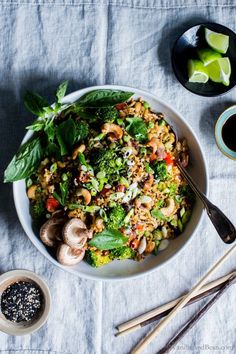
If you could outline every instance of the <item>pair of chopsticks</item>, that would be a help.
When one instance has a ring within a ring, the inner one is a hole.
[[[122,325],[118,326],[119,335],[123,334],[128,333],[134,330],[142,327],[154,316],[153,315],[157,317],[152,320],[154,321],[159,318],[164,316],[163,312],[167,311],[167,316],[145,337],[143,339],[132,351],[131,354],[139,354],[147,346],[176,315],[179,311],[191,301],[192,302],[197,301],[197,297],[201,296],[205,292],[205,296],[202,297],[207,296],[206,291],[210,290],[211,288],[210,284],[216,287],[222,284],[222,279],[224,284],[222,289],[218,290],[221,292],[228,288],[235,278],[235,271],[234,273],[219,279],[218,280],[207,285],[203,286],[208,278],[229,258],[236,249],[236,245],[232,246],[209,270],[199,281],[192,289],[189,293],[185,294],[184,296],[165,305],[161,307],[161,311],[157,309],[149,312],[148,314],[140,316],[133,320],[127,322]],[[194,323],[199,319],[218,298],[219,293],[202,309],[202,313],[196,318]],[[186,331],[190,329],[191,325],[188,324],[186,328],[181,331],[182,335],[184,330]],[[179,333],[177,337],[177,341],[179,337]],[[163,352],[160,353],[167,353],[167,351]],[[150,316],[151,312],[152,313],[151,318]],[[169,347],[171,343],[169,343],[168,346]],[[205,307],[208,305],[207,309]],[[156,311],[155,315],[154,314],[155,310]]]
[[[119,325],[117,327],[118,332],[114,336],[123,336],[127,334],[131,333],[163,318],[170,313],[170,312],[175,306],[182,298],[183,296],[171,301],[157,308],[145,313]],[[188,306],[198,301],[216,293],[219,291],[221,291],[225,284],[230,280],[231,284],[236,282],[236,278],[232,280],[231,277],[236,277],[236,270],[226,275],[203,286],[199,291],[196,296],[195,296],[184,306]]]

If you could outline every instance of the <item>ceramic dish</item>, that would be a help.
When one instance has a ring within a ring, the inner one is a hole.
[[[217,145],[221,152],[226,156],[234,160],[236,160],[236,152],[230,149],[225,143],[222,137],[222,129],[224,125],[228,120],[231,117],[236,114],[236,107],[235,105],[231,107],[230,107],[223,112],[218,119],[215,126],[215,137]]]
[[[180,83],[188,90],[197,95],[211,97],[221,95],[231,90],[236,84],[236,35],[233,31],[226,27],[216,23],[200,23],[189,28],[179,36],[174,45],[172,52],[172,66],[175,74]],[[229,57],[232,71],[230,79],[230,85],[226,86],[219,83],[215,83],[210,80],[206,84],[198,83],[192,83],[188,81],[188,77],[187,64],[188,60],[196,58],[196,48],[204,47],[202,48],[209,46],[205,43],[204,34],[204,28],[207,28],[213,31],[224,34],[229,36],[229,47],[225,56]]]
[[[27,281],[35,283],[40,289],[42,293],[43,297],[43,304],[39,314],[36,318],[28,322],[23,322],[15,323],[7,320],[0,310],[0,331],[4,332],[10,335],[19,336],[29,334],[36,331],[46,323],[50,311],[51,303],[51,297],[49,289],[47,285],[41,277],[30,271],[24,270],[14,270],[5,273],[0,276],[0,297],[4,290],[10,285],[18,281]]]
[[[92,279],[113,280],[117,280],[133,278],[146,274],[165,264],[169,260],[179,253],[195,233],[202,217],[203,211],[201,203],[197,200],[194,206],[192,217],[185,230],[180,237],[174,239],[166,250],[159,253],[158,256],[149,256],[142,262],[135,262],[131,260],[114,261],[103,267],[97,269],[92,267],[84,261],[73,267],[65,267],[61,265],[53,258],[34,231],[32,227],[32,222],[29,210],[29,202],[26,193],[25,183],[22,179],[21,181],[14,182],[13,187],[15,206],[21,223],[27,235],[40,252],[54,264],[73,274]],[[165,115],[167,122],[173,125],[178,132],[178,136],[187,138],[190,151],[190,158],[191,162],[189,171],[200,188],[205,193],[207,193],[208,185],[207,170],[205,160],[198,139],[184,119],[170,106],[152,95],[144,91],[128,87],[120,86],[106,85],[87,88],[75,92],[65,97],[64,102],[73,102],[86,93],[96,89],[114,89],[135,92],[134,98],[141,97],[146,101],[148,101],[154,111],[161,112]],[[28,140],[31,134],[27,133],[23,141]]]

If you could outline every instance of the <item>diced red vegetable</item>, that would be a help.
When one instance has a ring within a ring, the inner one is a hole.
[[[156,160],[157,160],[157,155],[154,153],[153,152],[150,156],[150,162],[152,162]]]
[[[49,197],[46,202],[46,209],[50,212],[54,212],[59,206],[59,202],[53,197]]]
[[[123,103],[116,104],[116,106],[115,106],[117,110],[121,110],[125,108],[126,107],[126,103],[125,102]]]
[[[172,156],[168,153],[167,153],[165,158],[164,159],[167,165],[173,165],[174,162]]]

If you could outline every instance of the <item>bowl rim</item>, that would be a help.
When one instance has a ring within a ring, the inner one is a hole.
[[[197,225],[192,233],[182,247],[169,258],[164,261],[159,265],[157,265],[150,269],[142,271],[143,272],[137,274],[107,277],[105,276],[96,276],[82,273],[69,267],[66,267],[60,264],[49,254],[47,250],[44,251],[38,248],[35,240],[36,236],[32,237],[31,235],[32,231],[24,220],[21,210],[21,206],[18,201],[17,192],[17,181],[13,183],[13,197],[15,206],[21,225],[27,236],[41,254],[45,256],[48,260],[60,269],[85,279],[100,281],[106,281],[111,282],[135,279],[142,277],[153,272],[162,267],[181,253],[196,233],[204,217],[204,208],[202,208],[201,214]],[[157,98],[157,96],[145,90],[123,85],[109,85],[99,85],[86,87],[72,92],[64,97],[63,102],[70,102],[70,99],[76,94],[80,93],[85,94],[91,91],[101,89],[113,89],[117,90],[130,91],[141,96],[148,96],[173,112],[187,127],[196,141],[202,158],[205,175],[205,194],[208,195],[209,189],[209,176],[206,161],[200,142],[189,123],[185,120],[181,114],[170,105],[161,99]],[[27,132],[22,140],[21,144],[25,142],[32,134],[31,132]]]
[[[234,85],[224,92],[213,94],[203,94],[199,92],[194,91],[187,87],[186,87],[184,83],[180,81],[177,73],[175,64],[174,55],[175,48],[177,44],[177,43],[180,39],[186,32],[192,28],[199,26],[214,25],[216,25],[226,29],[227,31],[231,32],[231,35],[235,37],[235,41],[236,39],[236,32],[224,25],[220,24],[216,22],[201,22],[193,25],[189,25],[175,40],[171,50],[171,62],[173,71],[178,82],[187,90],[192,93],[202,97],[208,97],[206,98],[222,96],[228,93],[235,88],[236,84],[236,80]]]
[[[19,336],[30,334],[36,331],[42,327],[46,322],[50,313],[52,300],[50,291],[48,286],[44,279],[32,271],[27,270],[23,269],[14,269],[16,270],[11,270],[4,273],[0,275],[0,285],[7,281],[12,279],[13,282],[19,280],[19,278],[27,278],[31,280],[36,283],[39,287],[43,294],[45,305],[42,313],[38,319],[33,323],[27,327],[14,327],[0,326],[0,331],[10,335]],[[7,319],[5,323],[10,323]]]

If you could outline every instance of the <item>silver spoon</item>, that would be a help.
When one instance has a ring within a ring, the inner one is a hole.
[[[181,164],[180,158],[178,153],[177,153],[175,162],[181,173],[187,181],[193,191],[199,198],[202,202],[213,225],[221,238],[225,243],[229,244],[235,241],[236,237],[236,230],[233,224],[219,208],[209,201],[209,199],[202,193],[197,185],[189,174],[186,170]],[[170,126],[176,138],[176,145],[178,141],[178,137],[175,130],[174,131],[173,126]]]

